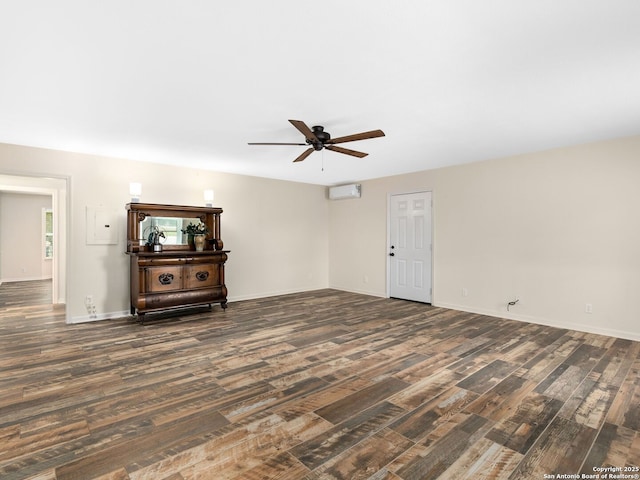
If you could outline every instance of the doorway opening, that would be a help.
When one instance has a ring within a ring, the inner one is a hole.
[[[23,210],[25,204],[20,198],[29,199],[48,199],[48,208],[38,208],[39,214],[29,215],[35,223],[42,241],[41,250],[36,246],[36,253],[26,251],[22,248],[13,246],[9,238],[16,238],[7,225],[3,225],[3,231],[7,231],[13,237],[0,237],[0,279],[8,293],[12,291],[16,296],[20,292],[24,292],[20,300],[23,305],[28,299],[27,291],[32,291],[34,304],[39,305],[46,299],[53,305],[64,305],[66,301],[67,242],[68,178],[60,178],[7,174],[0,174],[0,206],[4,214],[0,221],[8,221],[14,230],[22,219],[20,215],[28,215]],[[51,210],[51,215],[43,219],[40,227],[38,216],[42,216],[45,210]],[[41,268],[39,263],[30,264],[35,256],[43,260]],[[52,221],[48,226],[46,219]]]

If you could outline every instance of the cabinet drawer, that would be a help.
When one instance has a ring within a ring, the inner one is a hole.
[[[219,265],[215,264],[203,264],[197,265],[188,265],[184,267],[185,277],[185,289],[209,287],[220,284]]]
[[[158,267],[145,268],[146,276],[146,290],[149,292],[160,292],[178,290],[182,288],[182,276],[183,266],[158,266]]]

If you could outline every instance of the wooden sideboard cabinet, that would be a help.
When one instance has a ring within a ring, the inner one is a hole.
[[[130,284],[131,314],[137,314],[139,321],[143,322],[145,313],[188,307],[219,303],[224,310],[227,306],[227,289],[225,285],[224,272],[228,251],[223,249],[223,243],[220,237],[220,222],[221,208],[135,203],[126,204],[127,215],[127,253],[130,257]],[[191,224],[204,226],[207,231],[202,251],[197,251],[189,236],[181,231]],[[149,244],[151,231],[162,232],[159,247]]]

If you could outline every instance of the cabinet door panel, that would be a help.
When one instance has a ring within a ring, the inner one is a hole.
[[[160,292],[178,290],[182,288],[182,271],[183,267],[179,266],[160,266],[144,269],[146,270],[147,292]]]
[[[220,284],[219,265],[215,264],[201,264],[199,265],[189,265],[185,267],[185,289],[209,287]]]

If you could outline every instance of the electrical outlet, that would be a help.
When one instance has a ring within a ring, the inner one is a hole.
[[[467,297],[468,295],[468,289],[463,287],[461,293],[463,297]]]
[[[591,314],[592,312],[593,314],[593,309],[592,304],[586,304],[585,307],[585,313]]]

